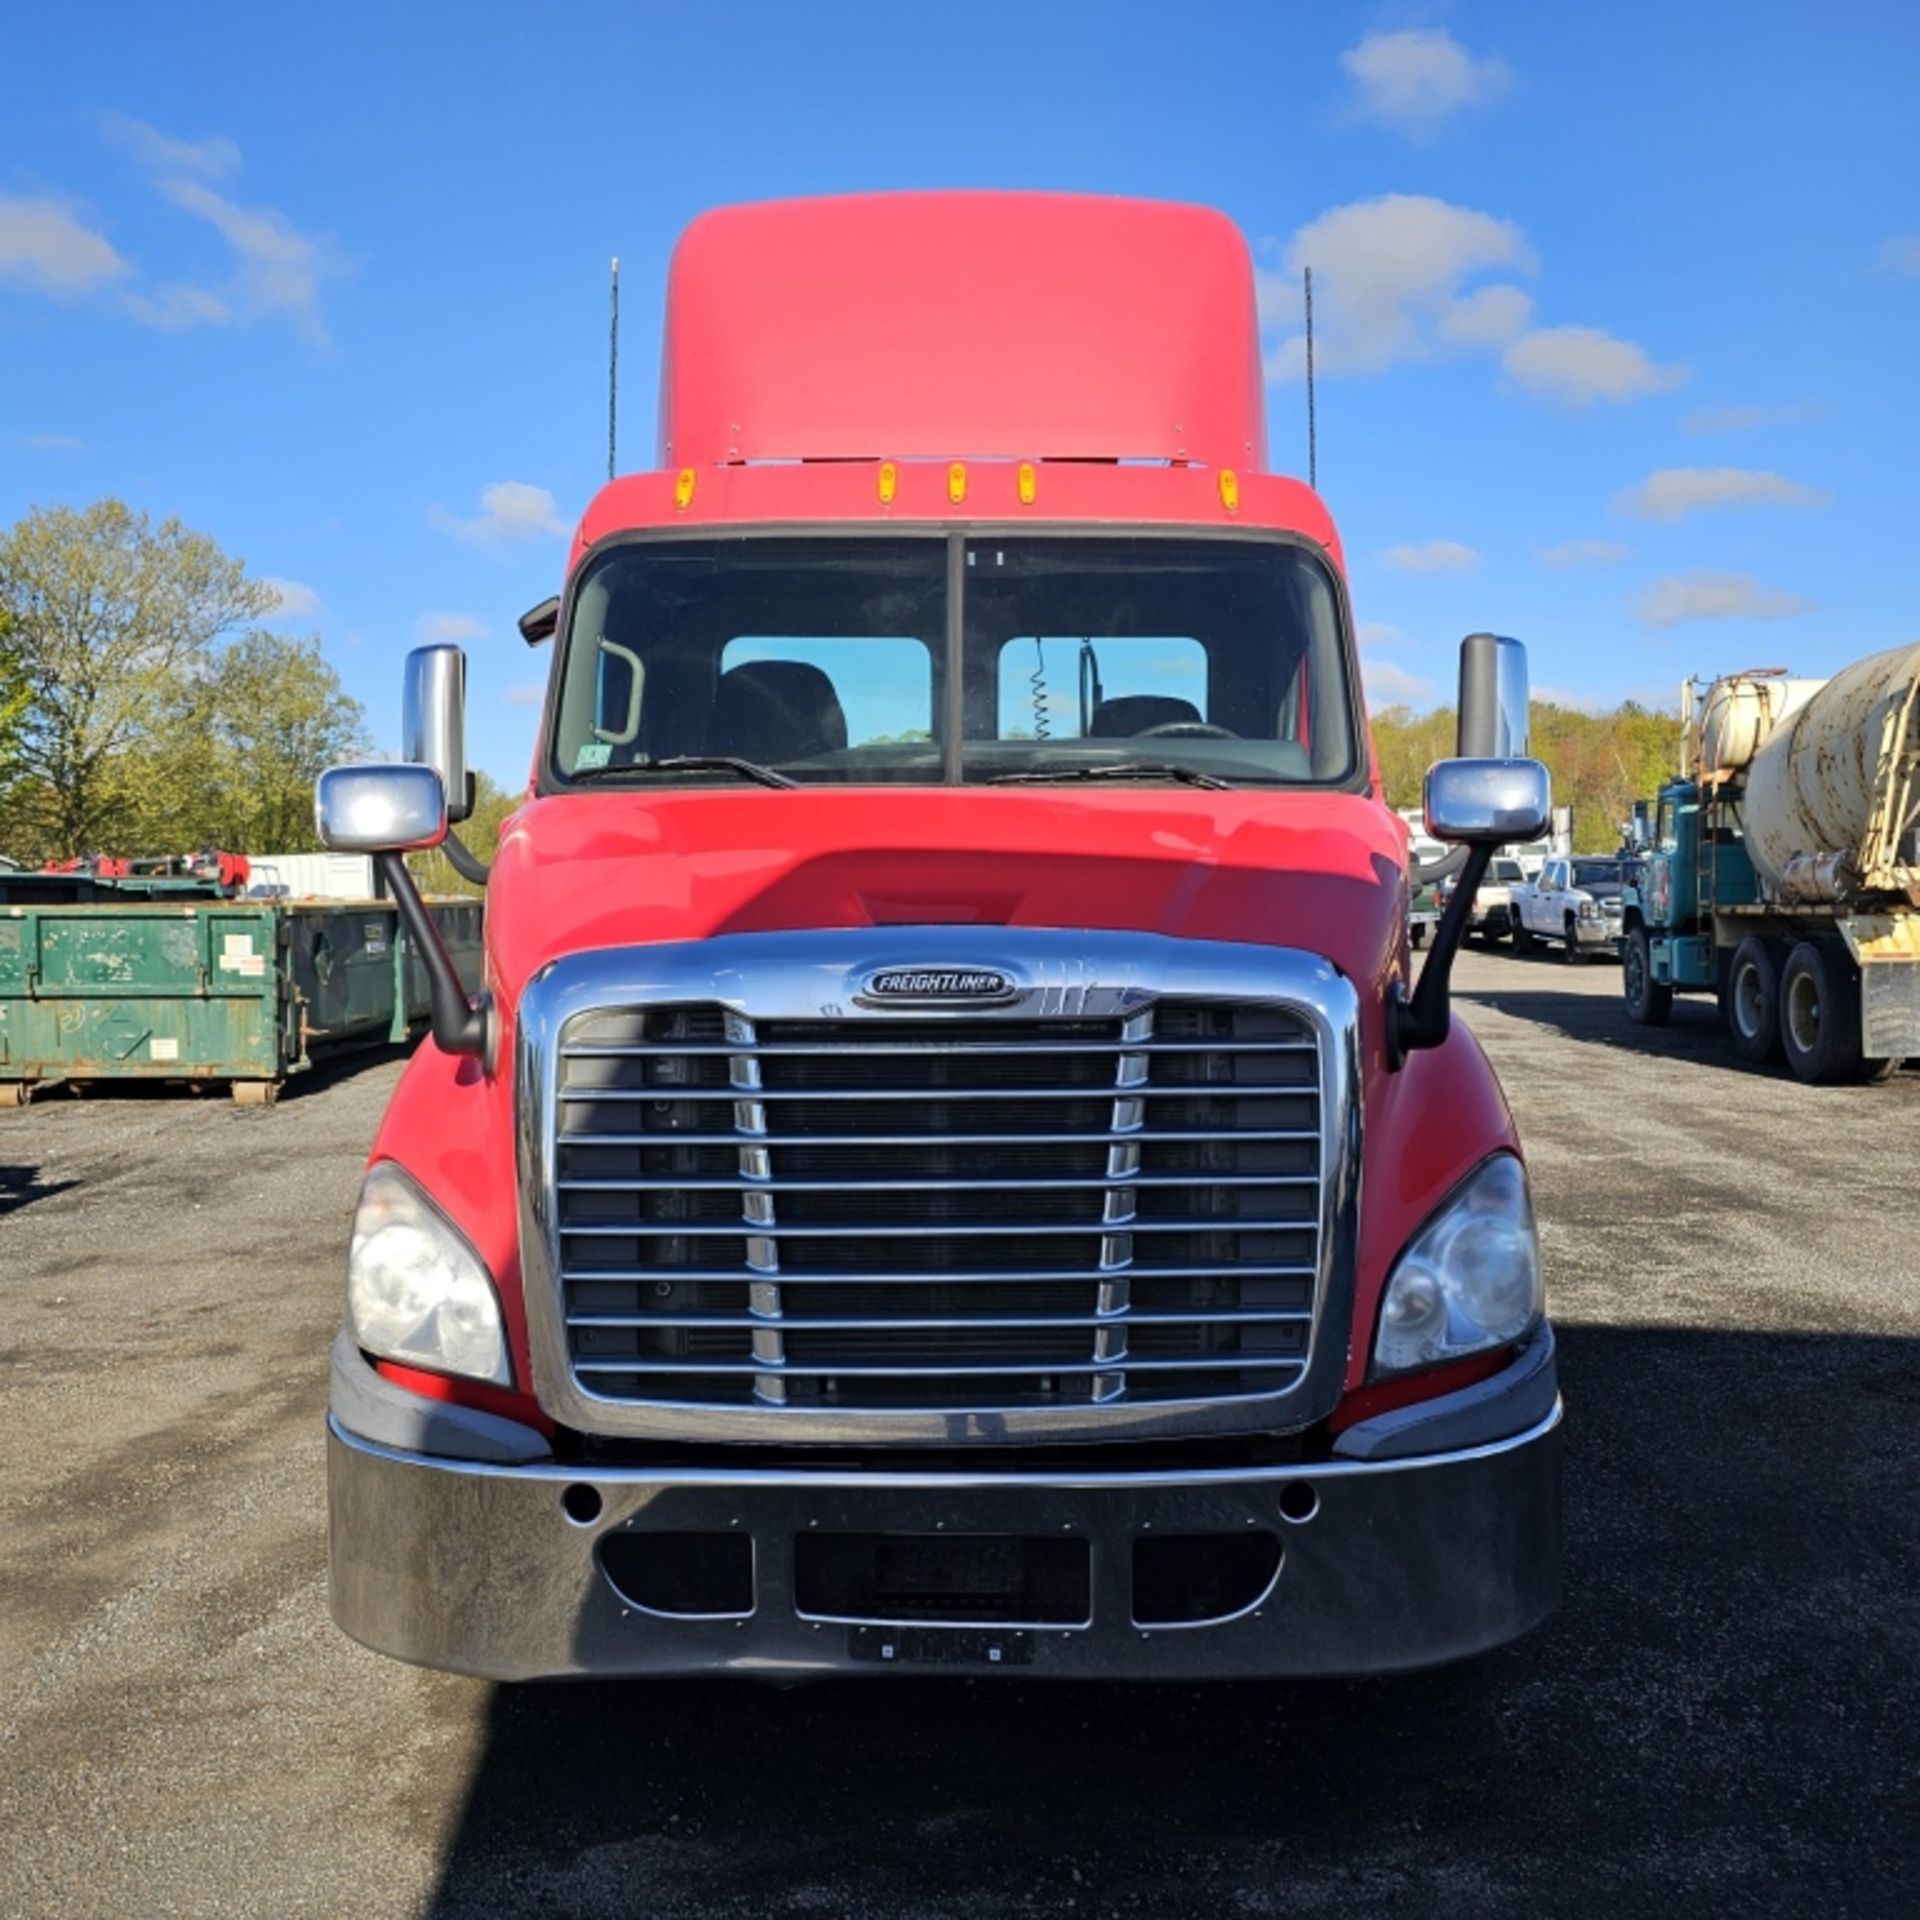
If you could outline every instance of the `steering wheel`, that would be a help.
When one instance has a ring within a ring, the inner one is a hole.
[[[1133,738],[1215,738],[1238,739],[1238,735],[1225,727],[1204,722],[1173,721],[1149,727],[1136,734]]]

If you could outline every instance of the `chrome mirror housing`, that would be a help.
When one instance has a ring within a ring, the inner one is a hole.
[[[416,648],[407,655],[404,674],[402,760],[437,770],[443,787],[447,819],[457,823],[471,812],[470,790],[464,754],[465,654],[452,644]]]
[[[1451,843],[1492,847],[1541,837],[1551,822],[1551,784],[1548,769],[1539,761],[1522,758],[1465,758],[1438,762],[1428,771],[1423,792],[1426,827],[1434,838]]]
[[[1460,647],[1456,756],[1473,759],[1518,759],[1527,756],[1529,736],[1529,686],[1526,650],[1521,641],[1485,633],[1466,636]]]
[[[445,789],[438,769],[431,765],[394,763],[337,766],[320,774],[315,791],[315,821],[320,842],[331,850],[364,853],[393,853],[436,847],[448,836],[448,813]]]

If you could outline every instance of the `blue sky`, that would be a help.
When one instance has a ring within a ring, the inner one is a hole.
[[[1488,626],[1529,640],[1537,684],[1586,701],[1669,692],[1685,673],[1775,662],[1813,673],[1920,634],[1912,469],[1920,430],[1920,11],[1907,4],[1305,6],[636,7],[59,7],[15,0],[0,35],[9,81],[0,138],[0,516],[111,492],[204,529],[286,587],[289,629],[317,632],[387,746],[394,744],[400,655],[423,633],[469,644],[475,759],[514,784],[526,769],[545,659],[521,647],[513,616],[558,585],[565,533],[603,472],[606,260],[623,257],[623,466],[649,457],[663,269],[677,230],[707,205],[768,196],[916,186],[1049,187],[1205,201],[1239,221],[1266,271],[1273,464],[1305,467],[1293,268],[1315,266],[1321,486],[1345,535],[1374,697],[1444,693],[1461,633]]]

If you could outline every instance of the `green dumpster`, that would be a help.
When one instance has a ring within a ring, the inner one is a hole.
[[[202,898],[167,901],[104,899],[67,905],[0,904],[0,1103],[22,1104],[35,1088],[59,1082],[132,1079],[231,1084],[238,1099],[271,1099],[283,1081],[335,1050],[404,1040],[427,1015],[427,979],[390,902],[260,901]],[[481,964],[481,903],[463,900],[431,903],[463,981],[477,987]]]

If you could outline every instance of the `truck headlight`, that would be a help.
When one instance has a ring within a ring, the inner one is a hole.
[[[1543,1303],[1537,1243],[1525,1171],[1513,1155],[1501,1152],[1482,1164],[1403,1251],[1388,1280],[1381,1306],[1372,1370],[1377,1374],[1406,1372],[1515,1341],[1541,1316]]]
[[[473,1250],[409,1175],[392,1162],[380,1162],[366,1175],[354,1221],[348,1261],[347,1308],[355,1339],[364,1351],[409,1365],[510,1386],[511,1374],[498,1298],[490,1274]]]

